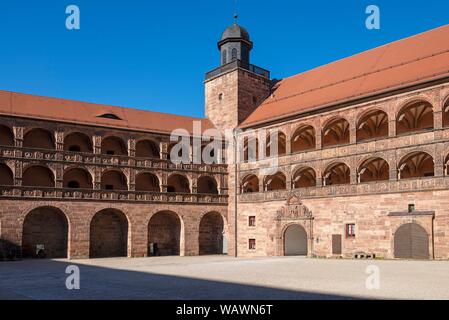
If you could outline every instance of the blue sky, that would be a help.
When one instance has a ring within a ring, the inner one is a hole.
[[[234,0],[126,0],[77,0],[67,1],[43,0],[37,1],[9,0],[0,2],[0,89],[49,96],[194,116],[204,116],[204,73],[218,66],[219,56],[216,44],[223,30],[233,22]],[[287,77],[329,62],[399,39],[449,23],[449,1],[445,0],[382,0],[364,1],[360,0],[310,1],[288,0],[238,0],[239,23],[248,29],[253,40],[252,63],[270,70],[275,78]],[[70,4],[78,5],[81,12],[81,30],[70,31],[65,28],[65,7]],[[371,4],[379,5],[381,12],[381,30],[370,30],[365,29],[365,8]]]

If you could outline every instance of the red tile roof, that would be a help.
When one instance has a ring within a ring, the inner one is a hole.
[[[103,126],[136,130],[147,131],[168,134],[177,128],[185,129],[191,133],[193,132],[193,121],[200,121],[202,130],[213,128],[212,123],[207,119],[194,118],[162,113],[140,110],[75,101],[56,98],[52,98],[12,92],[0,90],[0,114],[11,115],[49,120],[64,121],[68,122]],[[122,120],[115,120],[98,117],[105,114],[114,114]]]
[[[280,81],[274,89],[273,95],[267,99],[242,123],[241,127],[248,127],[270,121],[296,115],[316,109],[364,97],[387,90],[391,90],[400,87],[449,75],[449,24],[445,26],[364,52],[314,69]]]

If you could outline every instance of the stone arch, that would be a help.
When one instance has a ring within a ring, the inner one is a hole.
[[[444,101],[443,106],[443,127],[448,127],[449,125],[449,94],[447,98],[446,96],[446,100],[442,100]]]
[[[425,229],[419,224],[415,222],[404,224],[398,227],[394,234],[394,257],[400,259],[429,259],[430,255],[429,244],[429,235]]]
[[[257,137],[244,137],[243,140],[243,161],[246,162],[254,162],[258,160],[259,158],[259,141]]]
[[[136,157],[143,158],[148,158],[159,159],[160,157],[160,149],[157,143],[154,141],[150,139],[142,139],[136,142],[135,153]]]
[[[287,256],[308,256],[308,237],[306,229],[300,224],[296,223],[292,223],[285,227],[283,233],[284,255]]]
[[[264,180],[264,184],[265,188],[266,191],[285,190],[287,185],[286,176],[284,173],[279,171],[280,172],[274,173],[276,174],[266,176]]]
[[[160,192],[160,181],[156,174],[144,171],[136,175],[135,182],[135,190],[138,191],[159,192]]]
[[[350,184],[350,167],[346,163],[342,162],[335,162],[327,166],[323,174],[323,184],[326,186],[333,185]]]
[[[435,169],[434,160],[432,156],[428,153],[420,151],[416,151],[408,154],[402,158],[399,162],[398,168],[399,174],[399,179],[404,179],[424,177],[430,177],[434,176]]]
[[[286,134],[282,131],[278,129],[272,131],[267,134],[266,141],[266,153],[265,153],[267,157],[273,157],[282,156],[286,155],[286,145],[287,141]],[[274,153],[274,148],[272,148],[272,144],[277,144],[277,154],[271,154]]]
[[[55,177],[53,171],[45,165],[31,165],[26,167],[23,172],[22,177],[22,186],[35,187],[47,187],[51,188],[55,187]]]
[[[93,151],[92,138],[85,134],[80,132],[71,132],[64,137],[64,150],[66,151],[73,152],[92,153]]]
[[[294,173],[292,177],[292,182],[294,190],[295,189],[302,188],[315,187],[317,183],[315,170],[311,167],[307,166],[302,166],[298,168],[297,168]]]
[[[23,147],[28,148],[42,149],[53,150],[55,149],[55,138],[52,132],[45,129],[39,128],[34,128],[29,130],[24,134],[23,141]]]
[[[316,149],[316,131],[314,126],[306,124],[300,124],[295,130],[290,141],[291,145],[291,152],[293,153],[311,150]]]
[[[119,170],[111,169],[113,170],[108,170],[102,173],[101,178],[101,189],[104,190],[118,190],[123,191],[128,190],[127,178],[123,172]]]
[[[150,219],[148,223],[148,256],[160,256],[181,255],[181,245],[183,241],[182,237],[183,233],[183,220],[176,212],[166,210],[168,211],[160,211],[154,214]]]
[[[12,129],[8,126],[1,124],[0,125],[0,145],[5,146],[14,146],[14,134]]]
[[[191,192],[189,179],[188,179],[186,175],[178,173],[172,173],[167,179],[167,192],[172,193],[189,193]]]
[[[388,162],[384,159],[380,157],[370,157],[362,162],[358,168],[358,175],[359,183],[371,182],[378,181],[385,181],[389,180],[389,175],[390,167]]]
[[[388,137],[389,133],[389,121],[388,114],[384,111],[380,109],[370,109],[361,115],[357,123],[357,131],[356,129],[357,142]]]
[[[198,178],[197,183],[197,193],[202,194],[218,194],[218,185],[216,180],[215,177],[207,175],[203,175]]]
[[[259,178],[254,174],[248,174],[250,175],[246,175],[241,181],[241,193],[254,193],[259,192]]]
[[[7,164],[3,163],[0,162],[0,186],[13,186],[14,184],[14,176],[13,172],[9,166]]]
[[[426,100],[422,99],[416,99],[403,105],[399,110],[396,117],[396,132],[398,135],[403,134],[423,131],[430,130],[434,128],[434,122],[433,105]]]
[[[122,257],[126,257],[128,254],[129,220],[125,213],[120,210],[111,208],[107,208],[99,211],[92,217],[90,224],[90,249],[89,254],[90,258]]]
[[[63,211],[57,208],[46,206],[36,208],[30,211],[24,218],[22,232],[22,254],[24,258],[32,258],[36,257],[47,258],[68,258],[69,228],[69,220]]]
[[[225,222],[221,214],[217,212],[209,212],[201,217],[199,228],[199,254],[202,255],[223,254],[224,250],[225,244],[224,245]]]
[[[102,154],[112,155],[127,156],[128,154],[126,144],[123,139],[116,136],[107,136],[102,138],[101,145],[101,150]]]
[[[93,189],[93,182],[92,177],[89,171],[81,167],[73,167],[65,170],[63,177],[63,187],[73,189]]]
[[[323,127],[322,134],[322,144],[323,148],[346,144],[350,144],[350,128],[349,121],[343,117],[339,116],[331,119],[327,121]]]

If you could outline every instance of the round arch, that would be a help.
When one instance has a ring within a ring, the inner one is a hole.
[[[176,212],[165,210],[167,211],[160,211],[154,214],[150,219],[148,223],[148,256],[160,256],[181,255],[182,253],[181,247],[183,242],[183,220]]]
[[[0,185],[5,186],[10,186],[14,185],[14,175],[12,170],[7,164],[0,162]]]
[[[128,250],[128,238],[129,222],[125,213],[117,209],[108,208],[97,212],[93,217],[90,223],[90,249],[89,254],[90,258],[122,257],[126,257]]]
[[[66,151],[73,152],[92,153],[93,151],[93,146],[91,137],[83,133],[79,132],[71,132],[64,137],[64,150]]]
[[[428,153],[423,151],[416,151],[408,154],[402,158],[399,162],[398,167],[399,175],[399,179],[405,179],[425,177],[430,177],[434,176],[434,172],[435,168],[434,161],[433,157]]]
[[[32,210],[26,215],[23,223],[22,238],[22,256],[25,258],[68,258],[69,220],[63,211],[54,207],[46,206],[36,208]]]
[[[429,259],[430,255],[429,244],[429,235],[423,227],[417,223],[413,222],[404,224],[399,227],[394,234],[394,257],[400,259]]]
[[[223,218],[221,214],[217,212],[209,212],[201,217],[199,228],[199,255],[206,255],[221,254],[225,253],[225,249],[226,245],[225,243],[226,239],[224,235],[225,233],[225,223]]]
[[[308,254],[308,238],[307,233],[303,226],[299,224],[291,224],[286,227],[283,233],[284,253],[285,256],[304,256]]]
[[[14,146],[14,134],[12,129],[8,126],[1,124],[0,125],[0,145],[5,146]]]
[[[50,188],[55,187],[55,179],[53,171],[49,168],[43,165],[31,165],[26,167],[23,172],[22,177],[22,185],[29,187],[46,187]]]
[[[322,134],[322,144],[323,148],[335,146],[344,144],[348,144],[350,142],[350,138],[349,121],[343,117],[339,116],[331,119],[327,121],[323,127]]]
[[[406,103],[401,107],[397,113],[396,118],[396,133],[397,135],[415,132],[430,130],[434,128],[434,122],[433,105],[426,100],[422,99],[415,99]]]
[[[23,139],[23,147],[28,148],[42,149],[53,150],[55,149],[55,139],[53,134],[48,130],[40,128],[32,128],[25,133]]]
[[[367,140],[377,139],[381,138],[388,137],[389,133],[389,121],[388,114],[384,111],[380,109],[372,109],[363,113],[360,117],[357,122],[357,127],[356,134],[358,143],[359,142]]]

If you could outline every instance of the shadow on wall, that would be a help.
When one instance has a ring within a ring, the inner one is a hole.
[[[67,266],[75,264],[63,261],[47,260],[24,260],[22,261],[0,263],[0,300],[7,299],[68,300],[86,299],[91,300],[118,300],[141,299],[200,300],[337,300],[356,299],[352,297],[282,289],[259,286],[198,279],[178,276],[165,275],[77,264],[80,271],[80,290],[68,290],[65,285],[68,274],[65,273]]]

